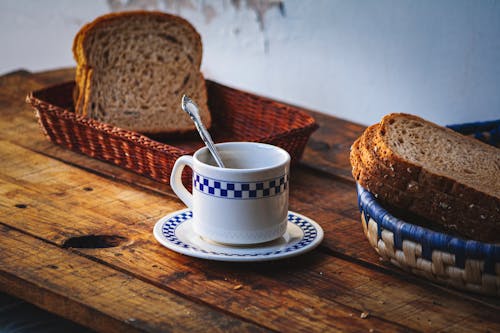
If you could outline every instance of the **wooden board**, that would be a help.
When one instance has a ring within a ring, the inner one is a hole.
[[[98,331],[123,330],[153,331],[164,330],[206,331],[208,327],[216,331],[407,331],[499,331],[498,300],[448,289],[409,275],[381,261],[365,239],[359,221],[354,184],[349,176],[348,151],[350,144],[363,130],[362,126],[314,113],[322,127],[313,136],[306,150],[303,163],[292,170],[290,209],[317,220],[325,230],[325,239],[319,248],[303,256],[276,262],[253,264],[211,262],[181,255],[163,248],[152,237],[152,227],[159,218],[183,207],[167,186],[113,166],[57,147],[43,137],[31,110],[22,100],[29,90],[70,79],[74,73],[71,69],[33,75],[23,71],[0,77],[0,150],[2,154],[0,169],[0,288],[5,291]]]

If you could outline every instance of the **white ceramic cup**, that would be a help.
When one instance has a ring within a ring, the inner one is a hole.
[[[231,142],[215,144],[226,167],[222,168],[217,166],[208,149],[204,147],[195,152],[193,156],[182,156],[176,161],[171,174],[171,187],[176,194],[193,212],[193,230],[199,235],[205,239],[221,243],[238,245],[262,243],[279,238],[285,233],[287,227],[290,156],[286,151],[278,147],[266,144],[249,142]],[[184,166],[189,166],[193,171],[193,189],[191,194],[182,183],[181,176]]]

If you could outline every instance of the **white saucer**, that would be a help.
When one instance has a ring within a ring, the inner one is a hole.
[[[153,231],[155,238],[164,246],[174,251],[190,256],[206,259],[221,261],[266,261],[286,258],[298,255],[314,249],[323,240],[323,230],[316,222],[302,215],[289,211],[288,216],[288,225],[285,234],[280,238],[273,241],[255,245],[245,246],[234,246],[216,243],[204,239],[194,232],[192,226],[192,212],[188,209],[184,209],[170,214],[160,219],[156,224]]]

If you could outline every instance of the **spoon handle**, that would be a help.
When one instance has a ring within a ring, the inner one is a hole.
[[[225,166],[218,153],[218,152],[215,147],[212,139],[209,133],[201,122],[199,122],[197,118],[196,120],[193,119],[202,139],[211,153],[219,167],[224,168],[225,168]]]
[[[197,106],[188,96],[184,95],[182,99],[182,108],[190,117],[193,121],[202,139],[207,147],[214,158],[218,166],[222,168],[225,168],[224,164],[221,159],[211,137],[209,133],[203,124],[199,115],[199,110]]]

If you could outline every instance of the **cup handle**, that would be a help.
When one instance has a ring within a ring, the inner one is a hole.
[[[182,172],[185,166],[189,166],[193,170],[193,156],[184,155],[177,159],[172,170],[170,179],[170,183],[171,187],[174,192],[184,203],[188,208],[192,209],[192,205],[193,199],[192,195],[185,187],[182,182]]]

